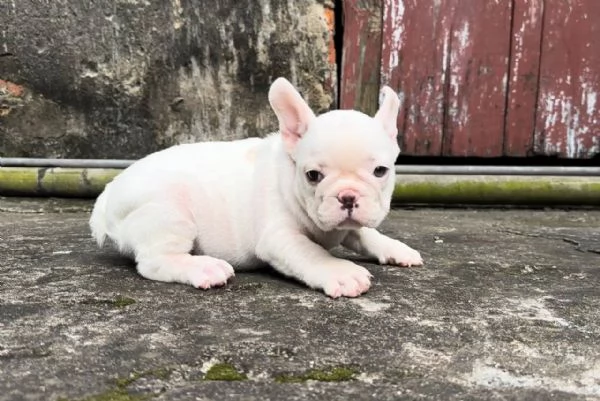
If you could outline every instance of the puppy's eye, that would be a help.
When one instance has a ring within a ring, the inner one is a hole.
[[[375,168],[373,172],[374,176],[380,178],[386,175],[389,169],[387,167],[383,166],[379,166]]]
[[[319,183],[324,177],[322,173],[316,170],[310,170],[306,172],[306,177],[309,183],[314,184]]]

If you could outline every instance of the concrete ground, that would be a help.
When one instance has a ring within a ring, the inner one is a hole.
[[[335,400],[399,399],[450,400],[585,400],[600,399],[600,211],[423,209],[396,209],[381,229],[422,251],[427,266],[409,269],[375,265],[361,259],[375,276],[373,288],[359,299],[332,299],[268,271],[240,273],[225,288],[203,291],[186,286],[148,281],[137,275],[132,264],[109,249],[97,250],[87,231],[89,202],[45,199],[0,199],[0,400],[289,400],[312,399]]]

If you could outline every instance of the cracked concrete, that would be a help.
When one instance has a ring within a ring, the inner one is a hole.
[[[357,259],[375,275],[373,288],[361,298],[333,300],[266,270],[238,274],[232,283],[221,289],[202,291],[181,285],[152,282],[138,277],[132,264],[109,249],[97,250],[86,229],[90,202],[72,200],[0,198],[0,400],[185,400],[245,399],[250,400],[350,399],[539,400],[600,400],[600,241],[600,211],[583,210],[395,209],[381,229],[421,250],[427,262],[424,268],[406,269],[373,265],[369,260]],[[217,375],[209,373],[215,365],[223,371]]]

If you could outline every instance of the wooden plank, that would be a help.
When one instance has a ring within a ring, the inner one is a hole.
[[[380,83],[381,35],[382,35],[381,18],[382,8],[380,0],[344,0],[342,5],[343,9],[343,17],[344,31],[342,53],[342,64],[340,90],[340,109],[357,109],[371,115],[377,111]]]
[[[326,23],[328,34],[328,56],[327,60],[329,67],[327,71],[323,71],[323,87],[326,92],[333,94],[334,100],[333,104],[338,108],[339,96],[338,91],[337,60],[335,38],[336,27],[335,24],[335,14],[336,10],[331,6],[327,4],[324,4],[324,19]]]
[[[503,144],[509,50],[510,46],[510,25],[512,10],[512,2],[507,0],[495,1],[459,0],[455,4],[448,46],[448,87],[443,150],[444,155],[457,156],[500,157],[503,151]]]
[[[535,138],[535,151],[541,154],[572,158],[587,158],[600,153],[600,103],[597,98],[600,91],[600,0],[546,0],[545,5],[543,39],[540,74],[540,81]]]
[[[504,155],[512,157],[524,157],[530,155],[533,151],[533,141],[536,117],[535,112],[537,101],[543,14],[543,0],[515,0],[513,13],[510,68],[508,96],[508,103],[505,127],[504,142]]]
[[[442,149],[444,110],[444,82],[443,43],[449,29],[450,20],[445,17],[450,1],[440,3],[429,0],[385,0],[383,13],[382,74],[382,84],[387,84],[398,91],[402,103],[398,119],[400,146],[403,154],[412,155],[441,155]]]
[[[403,154],[424,155],[479,156],[501,156],[502,151],[510,38],[511,1],[447,0],[441,2],[434,0],[384,0],[384,14],[382,62],[382,81],[399,90],[403,105],[399,118]]]

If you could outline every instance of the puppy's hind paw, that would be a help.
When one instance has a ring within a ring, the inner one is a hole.
[[[227,283],[228,279],[234,276],[234,268],[226,261],[208,256],[192,256],[192,262],[186,267],[189,269],[187,273],[188,280],[191,285],[197,288],[206,289],[223,286]]]

